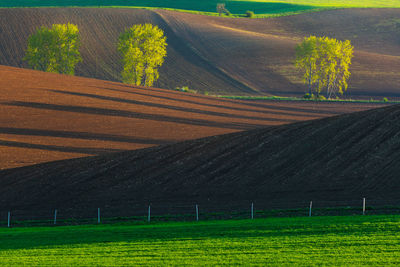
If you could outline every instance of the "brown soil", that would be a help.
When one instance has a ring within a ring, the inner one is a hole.
[[[166,207],[178,207],[183,204],[206,203],[249,203],[253,201],[259,206],[271,206],[275,203],[291,203],[292,207],[301,201],[312,200],[316,202],[344,203],[343,201],[361,200],[362,196],[368,199],[384,200],[387,205],[397,203],[400,186],[399,174],[400,144],[399,139],[400,123],[400,105],[388,107],[313,121],[309,121],[217,136],[128,152],[49,163],[15,169],[0,171],[0,210],[49,211],[54,208],[65,210],[69,208],[86,209],[86,214],[94,213],[97,207],[107,207],[112,216],[111,208],[120,207],[125,211],[131,210],[136,203],[159,205]]]
[[[47,73],[10,67],[0,66],[0,169],[11,168],[44,162],[141,148],[208,136],[251,129],[268,125],[276,125],[312,119],[371,108],[377,105],[318,103],[314,104],[289,102],[251,102],[227,100],[161,89],[133,87],[119,83]]]
[[[234,19],[204,16],[163,10],[155,11],[127,9],[54,8],[56,9],[39,8],[35,9],[0,9],[0,31],[2,35],[0,42],[0,64],[19,67],[26,67],[22,60],[28,36],[33,33],[38,26],[69,22],[78,24],[81,32],[83,45],[82,52],[84,63],[78,66],[77,75],[115,81],[119,81],[120,63],[115,47],[119,33],[133,24],[149,22],[158,25],[164,29],[168,38],[168,55],[165,65],[160,69],[161,77],[155,87],[172,88],[179,86],[185,86],[202,91],[223,94],[253,94],[300,95],[304,94],[304,87],[293,66],[294,54],[294,47],[303,37],[311,34],[322,35],[351,40],[355,47],[355,55],[349,92],[346,97],[361,98],[379,98],[386,97],[395,98],[400,96],[400,39],[399,34],[400,9],[351,9],[328,11],[285,17],[266,19]]]

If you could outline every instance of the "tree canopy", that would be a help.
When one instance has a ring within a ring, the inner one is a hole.
[[[128,29],[120,35],[119,39],[118,50],[122,57],[123,68],[122,73],[122,79],[124,83],[137,85],[152,86],[159,77],[158,67],[162,65],[165,57],[167,53],[166,48],[167,47],[166,38],[163,31],[159,28],[150,24],[138,24]]]
[[[24,58],[33,69],[43,71],[74,75],[76,64],[82,61],[82,59],[79,51],[80,43],[79,29],[76,25],[68,23],[69,24],[54,24],[51,28],[43,27],[39,28],[36,32],[29,37],[27,50]]]
[[[314,91],[318,96],[324,91],[327,98],[337,97],[339,94],[343,94],[347,90],[348,86],[347,82],[350,75],[349,69],[353,55],[353,47],[349,40],[343,41],[337,40],[333,38],[309,36],[305,38],[296,48],[296,66],[303,74],[304,81],[308,86],[308,93],[311,95]]]

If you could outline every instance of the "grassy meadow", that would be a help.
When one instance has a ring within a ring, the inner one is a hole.
[[[279,266],[286,265],[377,265],[384,266],[400,264],[400,216],[362,216],[275,218],[248,220],[229,220],[197,222],[179,222],[140,224],[114,224],[56,227],[0,228],[0,265],[5,266],[32,265],[74,266],[79,265],[179,265],[185,264],[210,265],[230,265],[234,264]]]
[[[327,9],[346,8],[400,8],[400,1],[396,0],[350,0],[352,1],[344,0],[227,0],[223,1],[219,0],[204,0],[200,1],[194,0],[176,0],[172,1],[168,0],[87,0],[83,1],[73,0],[17,0],[13,1],[5,0],[0,0],[0,7],[42,7],[49,6],[53,7],[60,6],[102,7],[127,7],[162,8],[184,11],[194,12],[204,14],[215,15],[217,3],[225,3],[228,10],[235,15],[242,15],[248,10],[255,12],[256,16],[261,17],[294,14]]]

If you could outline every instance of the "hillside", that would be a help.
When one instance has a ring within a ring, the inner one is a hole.
[[[358,104],[324,103],[315,104],[288,102],[252,102],[227,100],[162,89],[134,87],[113,82],[61,75],[8,67],[0,66],[0,169],[29,165],[49,161],[141,148],[208,136],[256,128],[261,126],[283,124],[371,108],[376,105]]]
[[[350,93],[345,97],[362,98],[400,97],[400,44],[398,34],[400,15],[400,9],[349,9],[318,12],[284,17],[264,19],[238,19],[206,16],[162,10],[74,8],[48,8],[20,9],[0,9],[0,31],[2,35],[0,42],[0,64],[17,67],[28,67],[22,60],[28,36],[39,26],[70,22],[78,25],[82,36],[82,55],[84,62],[77,67],[77,75],[119,82],[120,63],[115,47],[119,33],[133,24],[142,23],[153,23],[163,28],[168,38],[168,54],[165,64],[160,70],[160,79],[155,86],[162,88],[174,88],[178,86],[188,86],[201,92],[232,95],[266,95],[301,96],[304,92],[304,87],[293,66],[295,45],[305,36],[312,34],[325,35],[342,39],[350,39],[355,47],[355,55],[350,82]]]
[[[283,203],[294,206],[305,201],[333,201],[340,204],[358,201],[363,197],[376,200],[384,200],[385,206],[396,203],[400,186],[399,174],[400,145],[399,140],[400,124],[395,122],[400,121],[400,105],[382,108],[328,118],[223,135],[133,151],[50,163],[21,168],[0,171],[0,210],[47,211],[56,208],[62,210],[79,209],[91,214],[98,207],[106,208],[111,216],[120,211],[133,210],[136,204],[144,206],[149,203],[166,207],[178,207],[182,205],[216,203],[227,204],[256,202],[258,206],[270,207],[277,203],[282,207]]]

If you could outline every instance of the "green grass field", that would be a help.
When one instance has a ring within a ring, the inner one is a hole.
[[[260,17],[269,16],[276,16],[290,14],[294,14],[324,9],[347,8],[353,8],[357,7],[366,8],[376,7],[381,8],[400,8],[400,1],[396,0],[327,0],[234,0],[200,0],[202,1],[194,0],[100,0],[87,0],[83,1],[75,0],[16,0],[12,1],[6,0],[0,0],[0,7],[32,7],[55,6],[73,6],[92,7],[96,6],[107,7],[132,7],[163,8],[185,11],[192,11],[206,14],[215,13],[217,3],[225,3],[227,8],[231,13],[236,15],[243,14],[248,10],[253,11]]]
[[[400,216],[345,216],[341,217],[317,217],[275,218],[248,220],[235,220],[179,223],[175,222],[136,225],[128,224],[118,224],[36,228],[0,228],[0,266],[41,265],[61,266],[92,265],[180,265],[184,264],[211,265],[230,265],[234,264],[251,265],[346,265],[374,265],[384,266],[400,264]]]

